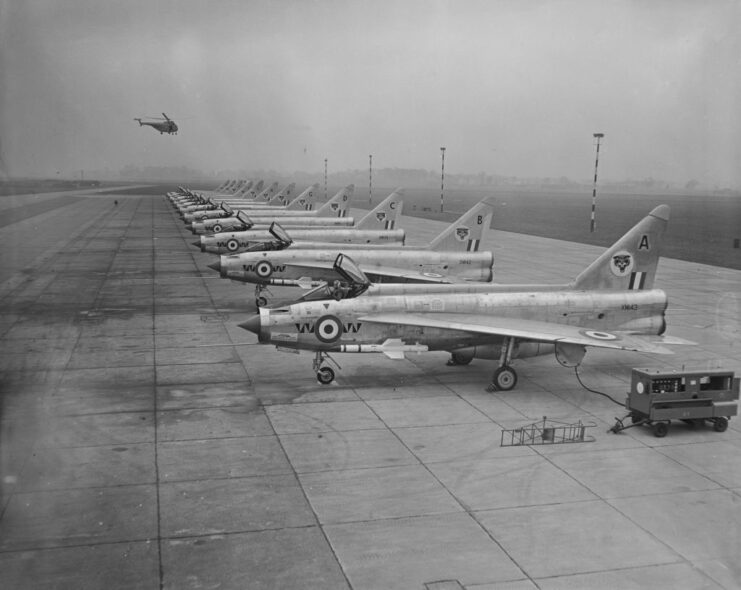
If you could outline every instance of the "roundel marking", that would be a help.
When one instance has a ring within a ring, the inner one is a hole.
[[[238,240],[234,239],[229,239],[226,244],[227,250],[231,252],[235,252],[239,248],[239,244]]]
[[[583,335],[596,340],[609,341],[614,341],[619,339],[617,335],[611,333],[591,330],[582,330],[579,332]]]
[[[213,231],[216,233],[220,233],[222,230],[223,229],[221,225],[221,224],[216,223],[213,227]]]
[[[438,273],[430,272],[423,272],[422,275],[427,277],[434,278],[442,278],[443,275]]]
[[[630,274],[634,266],[634,260],[632,254],[626,250],[620,250],[613,255],[610,260],[610,270],[615,276],[624,277]]]
[[[342,333],[342,325],[340,321],[337,317],[330,315],[326,315],[319,318],[315,326],[315,334],[318,340],[324,343],[332,343],[338,340]]]
[[[256,266],[255,269],[257,275],[262,278],[267,278],[272,274],[273,270],[272,266],[269,261],[264,260],[259,262]]]

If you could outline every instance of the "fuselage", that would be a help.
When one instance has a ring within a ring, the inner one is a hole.
[[[393,247],[399,248],[399,242],[403,242],[405,238],[405,231],[401,229],[397,230],[372,230],[338,229],[324,228],[326,229],[290,229],[290,237],[296,242],[325,242],[324,247],[331,247],[328,243],[342,243],[349,246],[366,247],[370,244],[380,245],[393,243]],[[250,230],[242,232],[224,233],[200,236],[200,251],[218,254],[229,254],[244,251],[258,243],[263,243],[274,239],[273,235],[267,230]],[[298,247],[295,243],[290,247]]]
[[[458,329],[377,323],[372,321],[374,314],[413,314],[417,316],[454,318],[458,314],[467,316],[496,317],[563,324],[585,328],[584,333],[598,340],[602,330],[621,331],[644,335],[662,334],[665,328],[666,295],[663,290],[629,291],[597,291],[549,290],[543,285],[539,290],[517,291],[494,291],[487,293],[446,293],[369,297],[364,294],[354,299],[302,302],[283,307],[260,308],[258,337],[261,343],[270,343],[285,348],[332,352],[362,352],[362,346],[378,346],[391,339],[399,340],[406,345],[421,345],[430,350],[468,350],[474,357],[495,358],[504,337]],[[552,344],[524,340],[519,342],[515,356],[523,357],[552,352]]]
[[[446,277],[454,277],[459,280],[481,281],[487,282],[493,279],[493,256],[491,252],[442,252],[430,250],[395,248],[387,250],[354,250],[352,258],[372,282],[444,282]],[[283,281],[295,281],[306,278],[316,281],[334,281],[342,278],[333,267],[334,262],[342,250],[338,248],[302,251],[290,249],[272,252],[252,252],[221,256],[219,270],[222,277],[244,282],[266,285],[274,284],[291,285]],[[395,269],[392,274],[388,269]]]
[[[317,228],[321,227],[332,228],[349,228],[354,225],[355,219],[351,217],[290,217],[254,216],[250,215],[249,220],[254,224],[251,228],[269,227],[276,220],[281,226],[290,227]],[[191,222],[190,227],[193,234],[235,232],[246,231],[244,222],[235,216],[221,219],[208,220],[201,222]]]

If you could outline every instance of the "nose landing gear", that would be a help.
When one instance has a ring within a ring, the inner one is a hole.
[[[258,284],[255,287],[255,303],[257,307],[264,307],[268,305],[268,299],[261,293],[264,291],[270,292],[266,285]]]
[[[313,368],[316,373],[318,382],[324,385],[330,384],[335,378],[335,372],[330,366],[322,366],[325,358],[329,360],[339,369],[341,368],[336,361],[329,356],[329,354],[321,351],[317,351],[313,363]]]

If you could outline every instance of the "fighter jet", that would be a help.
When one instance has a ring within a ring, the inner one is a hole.
[[[206,233],[224,231],[230,231],[225,228],[234,227],[240,229],[245,229],[244,222],[237,219],[240,211],[244,211],[244,214],[266,215],[279,208],[286,211],[309,211],[314,207],[318,193],[318,182],[306,189],[283,207],[276,207],[268,204],[260,205],[255,204],[247,206],[232,205],[223,200],[218,209],[207,211],[196,211],[184,214],[183,219],[188,223],[194,223],[190,228],[194,233]],[[292,194],[293,188],[284,195],[286,199]],[[219,226],[221,230],[214,230],[212,226]]]
[[[259,193],[253,201],[242,197],[235,196],[231,198],[223,198],[217,205],[218,196],[211,195],[208,202],[214,206],[206,207],[191,206],[181,209],[183,218],[186,222],[199,221],[224,217],[228,217],[233,215],[231,208],[243,209],[252,208],[268,209],[268,203],[278,191],[279,183],[274,181],[270,186]],[[249,189],[247,193],[253,192]]]
[[[440,293],[368,296],[363,292],[358,297],[302,302],[272,309],[266,308],[239,326],[257,334],[261,343],[274,344],[281,348],[315,351],[314,369],[321,384],[331,382],[335,375],[332,367],[322,365],[330,352],[381,352],[392,358],[403,358],[406,352],[445,350],[454,353],[455,362],[466,364],[473,358],[500,359],[488,390],[510,390],[516,386],[517,374],[511,365],[512,360],[555,352],[556,359],[564,366],[579,366],[588,346],[662,354],[672,353],[661,344],[693,344],[685,340],[665,336],[667,297],[664,291],[653,288],[662,240],[669,218],[669,206],[662,205],[656,208],[568,284],[551,286],[539,285],[492,285],[489,293]],[[259,269],[270,277],[267,264]]]
[[[296,247],[303,246],[305,242],[314,242],[356,244],[364,246],[369,244],[405,242],[405,233],[403,229],[394,229],[403,210],[403,189],[398,188],[352,227],[314,227],[300,226],[284,227],[281,220],[279,224],[289,236],[289,240]],[[202,251],[216,254],[232,254],[249,250],[256,251],[256,246],[277,240],[279,244],[285,242],[271,231],[272,225],[260,230],[255,226],[245,231],[217,233],[213,235],[201,235],[199,240],[192,243]],[[238,212],[238,218],[244,222],[244,227],[250,227],[250,219],[245,216],[244,212]],[[216,229],[219,224],[213,224],[210,229]],[[283,249],[277,247],[262,249]]]
[[[186,224],[193,233],[223,232],[226,226],[225,220],[231,220],[240,227],[247,229],[255,225],[269,226],[273,221],[277,220],[284,225],[295,226],[299,225],[303,226],[312,225],[316,226],[335,225],[350,226],[354,225],[354,219],[347,217],[355,185],[351,184],[337,192],[332,198],[317,209],[312,211],[298,209],[262,210],[239,210],[243,215],[216,219],[213,224],[203,222],[199,224],[195,220],[190,225]],[[231,206],[225,204],[221,207],[226,211],[235,211]],[[187,214],[185,220],[190,219]]]
[[[264,184],[263,180],[256,181],[248,180],[230,181],[226,186],[221,186],[212,191],[206,191],[202,193],[196,193],[195,196],[208,197],[212,197],[217,200],[226,199],[239,199],[248,202],[252,202],[263,189]],[[181,201],[183,205],[187,204]]]
[[[263,203],[259,203],[254,200],[241,199],[234,201],[222,199],[219,204],[214,206],[206,214],[214,218],[231,216],[222,210],[224,204],[233,203],[244,208],[268,209],[272,209],[272,206],[269,207],[267,202]],[[315,194],[318,183],[316,183],[308,188],[296,198],[291,203],[295,209],[304,208],[308,208],[307,203],[313,204],[314,196],[308,196]],[[190,202],[180,201],[176,207],[182,217],[197,210],[195,206],[201,203],[196,200]],[[292,184],[289,192],[292,194],[295,184]],[[203,217],[204,219],[208,217],[199,216],[198,221]],[[299,200],[300,196],[304,199]]]
[[[493,254],[489,252],[478,252],[483,233],[489,229],[493,212],[492,205],[483,200],[453,223],[431,242],[428,248],[403,248],[358,250],[354,252],[353,258],[372,281],[379,282],[431,282],[492,281]],[[261,293],[267,286],[274,285],[309,288],[341,279],[332,266],[342,248],[339,244],[333,248],[304,250],[291,248],[273,252],[249,252],[240,254],[221,256],[219,261],[207,266],[219,272],[221,277],[255,284],[255,294],[258,305],[267,303]]]

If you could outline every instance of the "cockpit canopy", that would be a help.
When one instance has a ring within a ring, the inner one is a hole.
[[[337,300],[354,298],[359,296],[363,293],[370,287],[371,283],[367,277],[354,261],[346,255],[340,253],[335,260],[334,269],[344,280],[337,280],[332,283],[327,283],[309,291],[295,301],[297,302],[306,301],[314,301],[328,299],[333,299]]]
[[[276,222],[272,222],[269,228],[269,231],[279,242],[288,244],[292,243],[292,240],[288,234],[285,229]]]
[[[245,211],[239,210],[236,216],[238,220],[244,224],[245,228],[245,229],[249,229],[254,226],[254,222],[243,212]]]

